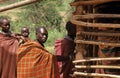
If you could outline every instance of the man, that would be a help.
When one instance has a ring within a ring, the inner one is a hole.
[[[29,28],[27,27],[22,27],[21,29],[21,33],[20,34],[16,34],[16,38],[17,37],[19,41],[19,45],[20,45],[24,43],[29,40],[30,40],[29,35]]]
[[[27,27],[22,27],[21,30],[21,35],[26,38],[29,38],[29,28]]]
[[[72,62],[74,55],[75,46],[74,39],[76,35],[76,26],[69,21],[68,21],[66,25],[67,34],[64,39],[59,39],[55,41],[55,54],[57,58],[60,70],[60,78],[71,78],[70,75],[71,73],[72,75],[72,70],[73,66]]]
[[[45,27],[40,27],[36,28],[36,39],[37,40],[33,41],[30,40],[26,42],[20,46],[18,54],[17,67],[17,78],[59,78],[59,74],[57,65],[56,61],[55,56],[50,53],[46,50],[45,51],[43,43],[45,43],[47,39],[48,35],[48,33]]]
[[[16,78],[16,56],[17,52],[16,54],[18,46],[18,42],[16,38],[12,36],[12,32],[10,30],[10,23],[8,19],[6,18],[0,18],[0,26],[2,29],[0,33],[0,78]]]
[[[36,28],[36,37],[35,41],[39,43],[44,47],[44,43],[45,43],[48,37],[48,32],[46,28],[44,27],[38,27],[40,28]]]

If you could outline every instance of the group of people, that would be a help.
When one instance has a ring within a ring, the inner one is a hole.
[[[75,46],[74,41],[75,34],[76,30],[75,26],[70,22],[69,21],[66,25],[66,28],[68,32],[68,34],[64,39],[59,42],[61,44],[57,46],[59,47],[59,49],[60,53],[63,53],[60,55],[52,54],[44,48],[44,44],[46,41],[48,37],[48,32],[46,28],[42,26],[39,27],[35,29],[36,38],[33,40],[29,38],[29,34],[30,32],[28,27],[25,27],[21,28],[21,32],[22,33],[18,34],[11,32],[10,27],[10,21],[6,18],[0,18],[0,25],[1,29],[0,34],[0,78],[70,78],[69,74],[70,74],[72,63],[71,65]],[[63,67],[58,67],[58,62],[62,62]],[[59,52],[55,52],[55,53],[59,53]],[[60,75],[61,73],[62,75],[62,76]]]

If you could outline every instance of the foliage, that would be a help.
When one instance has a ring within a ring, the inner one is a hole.
[[[31,21],[31,19],[33,23],[37,26],[45,26],[51,28],[57,28],[60,32],[60,27],[62,18],[61,17],[59,13],[58,12],[55,7],[57,6],[53,3],[55,2],[52,3],[52,1],[41,1],[43,2],[33,4],[26,7],[24,8],[30,8],[26,10],[28,11],[25,12],[27,12],[25,18],[29,18],[28,17],[30,18],[27,20]]]
[[[7,13],[8,16],[11,20],[12,31],[17,32],[19,33],[22,26],[27,26],[29,27],[31,32],[30,34],[30,38],[35,39],[35,30],[34,32],[35,27],[40,26],[44,26],[48,29],[49,35],[48,39],[45,45],[46,46],[53,47],[54,45],[54,43],[55,39],[59,38],[63,38],[63,37],[65,34],[65,28],[64,30],[65,22],[70,18],[68,18],[73,10],[72,9],[70,5],[68,4],[73,0],[42,0],[42,1],[35,3],[19,8],[13,10],[14,12],[14,13],[12,12]],[[11,13],[15,16],[14,17],[18,17],[14,21],[12,20],[13,16],[9,16],[12,14],[9,13]],[[18,10],[21,12],[16,12],[16,10]],[[52,52],[54,52],[53,49],[55,48],[52,48]],[[3,12],[3,14],[2,17],[4,14]],[[6,5],[5,3],[4,5]],[[1,13],[0,15],[1,17]],[[6,18],[6,15],[5,16]]]
[[[66,33],[65,28],[63,27],[61,27],[62,32],[60,32],[56,29],[52,29],[52,31],[50,30],[48,30],[48,34],[49,32],[47,42],[45,44],[46,49],[51,52],[54,53],[54,43],[56,39],[60,39],[64,37]]]

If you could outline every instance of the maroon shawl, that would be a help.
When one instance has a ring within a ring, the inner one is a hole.
[[[46,50],[45,50],[43,46],[38,43],[34,41],[28,41],[26,42],[19,47],[18,55],[17,66],[17,78],[59,78],[59,74],[57,65],[55,56],[50,53]]]
[[[68,56],[74,53],[75,45],[74,41],[70,40],[66,38],[65,38],[61,40],[56,40],[55,43],[55,55],[57,55]],[[60,70],[60,75],[61,73],[60,78],[71,78],[70,75],[72,73],[72,69],[73,65],[71,60],[66,61],[60,62],[58,63]]]
[[[16,78],[16,54],[18,46],[18,42],[16,38],[9,36],[8,36],[4,34],[1,34],[0,32],[0,78]]]

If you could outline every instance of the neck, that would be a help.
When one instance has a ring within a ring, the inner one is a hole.
[[[2,31],[4,30],[0,31],[0,32],[4,34],[9,34],[9,35],[13,34],[9,31]]]
[[[36,42],[40,44],[44,47],[44,44],[40,42],[37,40],[35,40]]]
[[[2,32],[6,33],[10,33],[10,31],[6,31],[2,30]]]
[[[74,38],[68,35],[64,38],[68,38],[66,39],[73,41],[74,39]]]

